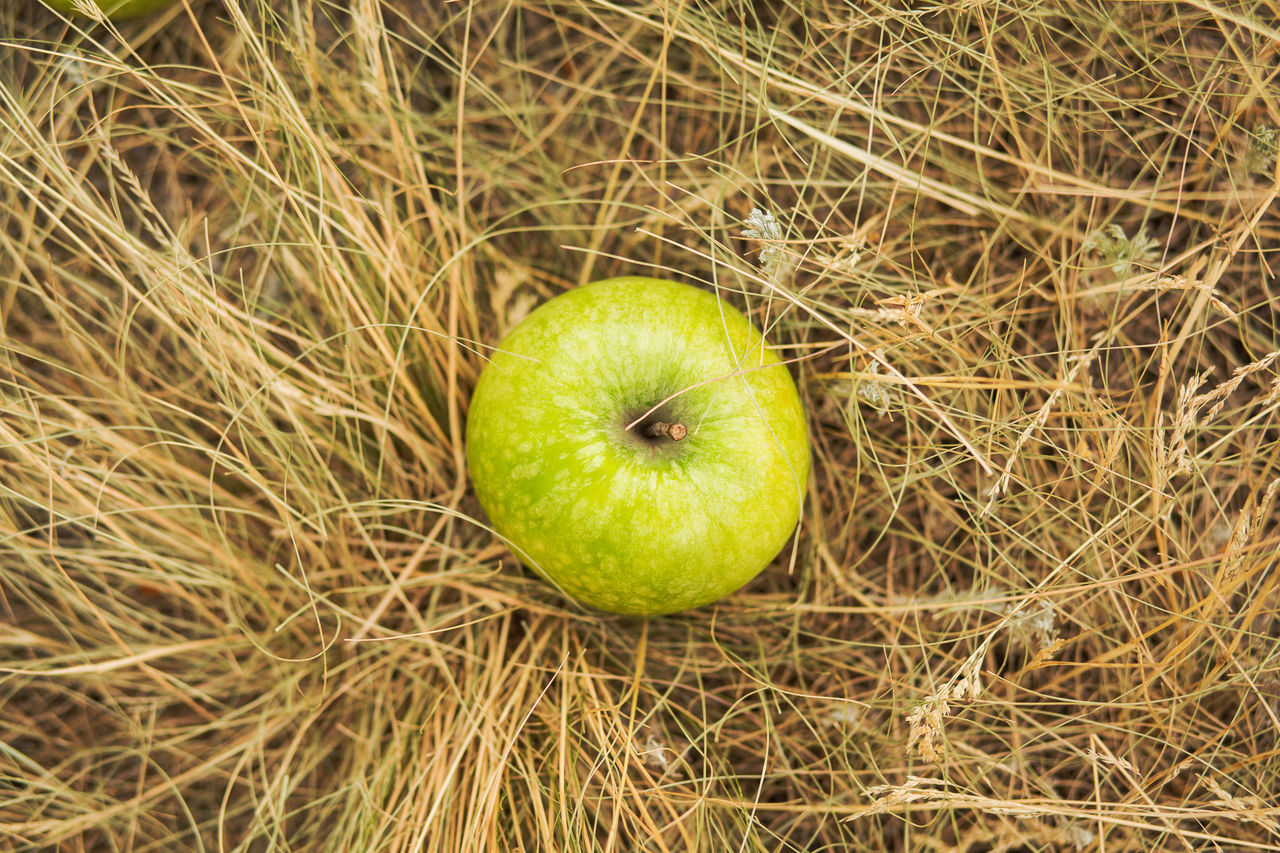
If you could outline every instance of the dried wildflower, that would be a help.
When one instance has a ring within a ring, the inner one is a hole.
[[[843,728],[862,731],[866,726],[863,717],[862,709],[852,702],[841,702],[823,717],[828,726],[835,728]]]
[[[782,240],[781,227],[776,218],[771,212],[760,208],[753,208],[744,223],[748,226],[741,235],[747,238],[773,241]]]
[[[746,228],[741,232],[744,238],[759,240],[764,243],[760,253],[760,266],[766,278],[780,284],[792,267],[787,249],[782,245],[783,233],[781,225],[772,213],[761,208],[754,208],[745,221]]]
[[[919,316],[924,306],[929,300],[944,291],[936,289],[907,296],[900,295],[887,298],[881,301],[881,307],[877,313],[883,319],[891,320],[906,328],[914,327],[928,335],[933,336],[933,328]]]
[[[1010,602],[1001,609],[1009,617],[1007,625],[1011,642],[1033,652],[1040,652],[1054,646],[1060,638],[1055,626],[1056,616],[1055,608],[1049,602],[1041,601],[1037,606],[1018,612],[1016,602]]]
[[[1280,153],[1280,127],[1264,127],[1258,126],[1249,135],[1249,141],[1245,156],[1245,167],[1248,171],[1264,174],[1270,173],[1277,158]]]
[[[1096,839],[1096,834],[1079,823],[1073,823],[1064,827],[1060,833],[1061,839],[1079,851],[1092,847]]]
[[[77,86],[84,85],[88,80],[85,63],[81,59],[74,55],[67,55],[60,61],[59,65],[63,71],[68,82]]]
[[[860,383],[857,388],[858,396],[879,411],[886,411],[889,398],[889,386],[872,379]],[[873,352],[877,358],[870,361],[869,366],[869,372],[874,376],[880,376],[885,375],[880,360],[884,355],[884,349],[878,349]]]
[[[1145,231],[1140,231],[1132,238],[1127,237],[1122,227],[1117,224],[1111,224],[1103,231],[1095,231],[1086,241],[1083,247],[1086,251],[1091,251],[1099,256],[1104,266],[1109,266],[1117,276],[1125,276],[1134,264],[1147,264],[1154,261],[1157,242],[1148,236]]]
[[[836,246],[837,250],[834,254],[814,253],[809,260],[818,267],[828,272],[844,276],[849,276],[856,272],[868,248],[865,240],[861,238],[848,237],[839,241]]]
[[[647,736],[640,753],[646,764],[655,769],[665,772],[670,766],[672,759],[667,755],[668,749],[651,731]]]

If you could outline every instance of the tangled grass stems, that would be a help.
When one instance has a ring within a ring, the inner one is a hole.
[[[37,5],[0,11],[0,782],[0,850],[357,850],[1274,849],[1280,842],[1280,682],[1276,256],[1280,236],[1272,127],[1279,125],[1274,4],[957,4],[915,9],[837,4],[539,2],[414,4],[185,0],[152,18],[115,26],[64,20]],[[521,569],[480,517],[461,460],[467,401],[488,349],[538,302],[593,277],[650,271],[714,287],[757,319],[800,379],[816,458],[806,517],[792,550],[743,591],[707,609],[644,623],[581,611]]]

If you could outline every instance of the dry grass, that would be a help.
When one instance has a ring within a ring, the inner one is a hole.
[[[1280,202],[1280,6],[1275,2],[913,4],[544,1],[436,3],[197,0],[121,28],[66,23],[34,3],[7,4],[0,21],[0,850],[675,851],[1280,850],[1280,426]],[[791,356],[811,417],[816,470],[795,551],[719,606],[646,623],[581,611],[523,572],[487,529],[467,485],[460,430],[484,351],[537,302],[590,279],[643,271],[719,285]]]

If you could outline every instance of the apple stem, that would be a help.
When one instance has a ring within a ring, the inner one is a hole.
[[[645,431],[649,437],[657,438],[664,435],[674,441],[679,441],[686,437],[688,430],[682,423],[673,423],[655,422],[647,427]]]

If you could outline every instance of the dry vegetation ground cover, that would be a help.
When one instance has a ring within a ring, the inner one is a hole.
[[[1280,348],[1280,5],[1274,1],[885,3],[550,0],[475,2],[192,0],[138,23],[67,22],[33,2],[5,3],[0,26],[0,849],[389,851],[1280,850],[1280,581],[1278,575]],[[755,582],[715,607],[646,622],[584,612],[523,571],[484,525],[461,460],[468,398],[488,349],[535,304],[591,278],[651,273],[716,287],[755,318],[792,362],[809,413],[816,469],[795,543]]]

